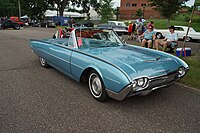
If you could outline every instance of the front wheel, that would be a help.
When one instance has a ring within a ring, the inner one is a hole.
[[[89,76],[89,86],[90,92],[94,98],[98,101],[103,102],[107,100],[108,98],[107,93],[105,89],[104,85],[101,78],[96,71],[92,71]]]
[[[40,63],[43,67],[48,68],[49,66],[46,61],[47,60],[41,57],[39,57],[40,61]]]
[[[192,41],[192,38],[191,37],[187,37],[187,39],[184,35],[183,40],[186,40],[184,41],[188,42]]]
[[[20,25],[18,24],[17,23],[14,27],[15,30],[19,30],[20,29]]]

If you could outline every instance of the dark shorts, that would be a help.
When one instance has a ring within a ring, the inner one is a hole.
[[[131,35],[132,32],[128,32],[128,35]]]
[[[168,42],[167,40],[167,46],[173,48],[178,44],[173,42]]]
[[[153,43],[153,40],[151,39],[149,39],[143,38],[147,41],[151,40]]]

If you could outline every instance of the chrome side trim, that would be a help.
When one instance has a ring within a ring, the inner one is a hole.
[[[40,49],[41,51],[52,56],[56,58],[69,64],[70,62],[61,58],[50,53]]]

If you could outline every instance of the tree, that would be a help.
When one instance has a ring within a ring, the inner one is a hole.
[[[142,11],[140,7],[136,12],[136,16],[140,17],[144,14],[143,13]]]
[[[57,6],[57,8],[59,12],[60,16],[63,16],[64,8],[65,10],[66,6],[72,5],[74,8],[74,6],[78,7],[82,7],[83,8],[81,12],[83,13],[87,13],[88,17],[89,17],[90,14],[89,13],[90,8],[93,7],[95,11],[99,12],[99,10],[100,4],[96,1],[98,0],[48,0],[52,3],[55,3],[52,5],[56,4]],[[70,8],[69,8],[70,10],[72,9]]]
[[[107,22],[111,17],[112,19],[113,13],[112,5],[113,6],[112,0],[103,0],[101,4],[100,13],[102,21],[103,22]]]
[[[83,8],[82,11],[82,12],[87,14],[89,20],[90,18],[90,13],[89,13],[91,6],[98,14],[100,10],[99,8],[100,6],[100,2],[99,4],[97,0],[79,0],[79,2],[76,2],[77,6],[81,6]]]
[[[15,15],[16,16],[17,14],[17,17],[19,12],[18,11],[18,7],[17,0],[0,0],[0,4],[1,2],[0,7],[0,16],[11,16]]]
[[[21,2],[21,7],[22,11],[21,9],[23,15],[27,14],[31,17],[35,17],[40,19],[41,18],[43,17],[45,12],[48,8],[50,5],[50,1],[48,0],[20,0]],[[52,2],[51,4],[53,4]]]
[[[154,9],[160,12],[162,16],[166,17],[168,21],[167,24],[168,27],[170,24],[170,20],[173,14],[174,14],[179,10],[182,8],[182,4],[183,4],[189,0],[148,0],[152,3],[149,5],[155,7]]]
[[[19,11],[18,2],[20,2],[21,8],[21,13],[22,15],[26,15],[26,14],[31,17],[35,17],[40,18],[44,15],[44,13],[48,8],[50,3],[49,0],[0,0],[0,16],[9,16],[7,17],[14,16],[19,16]]]
[[[63,16],[64,8],[65,10],[66,5],[69,5],[70,1],[73,2],[75,1],[72,0],[49,0],[49,4],[50,2],[52,5],[53,7],[56,3],[57,7],[57,8],[59,12],[60,16]],[[52,4],[52,3],[53,3],[54,4]]]

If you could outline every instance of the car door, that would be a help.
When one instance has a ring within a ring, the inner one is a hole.
[[[10,20],[8,20],[4,22],[3,27],[6,28],[12,28],[13,26],[12,25],[12,21]]]
[[[68,47],[62,46],[57,45],[59,44],[52,44],[50,47],[51,59],[51,63],[57,68],[64,73],[70,76],[71,74],[71,56],[72,50],[67,48]]]
[[[72,37],[70,37],[68,41],[65,37],[66,40],[62,39],[60,39],[64,42],[58,43],[59,42],[54,43],[53,42],[49,48],[51,56],[51,60],[50,58],[52,64],[61,71],[69,76],[71,76],[71,57],[74,47],[74,42]]]
[[[175,32],[178,33],[178,37],[179,39],[183,39],[183,37],[184,37],[186,33],[182,27],[175,27]]]

